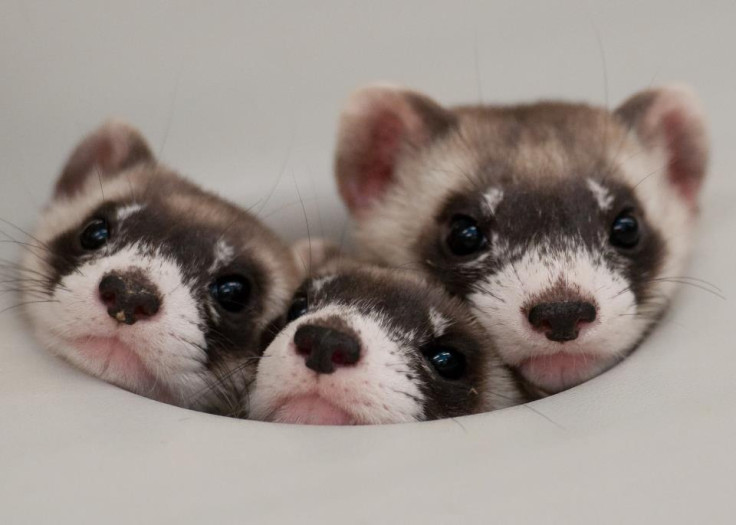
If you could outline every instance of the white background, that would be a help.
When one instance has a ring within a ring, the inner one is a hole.
[[[423,90],[443,103],[500,102],[561,98],[614,106],[636,90],[671,81],[689,83],[700,93],[710,119],[714,154],[711,173],[703,197],[703,217],[690,274],[719,286],[726,300],[692,287],[683,289],[670,315],[640,350],[620,367],[580,387],[532,405],[454,421],[368,428],[292,427],[217,418],[155,403],[86,377],[37,348],[12,310],[0,314],[0,522],[5,523],[326,523],[734,523],[736,507],[736,345],[734,338],[736,207],[734,107],[736,92],[736,4],[731,1],[586,2],[581,0],[452,2],[32,2],[0,0],[0,218],[30,229],[70,148],[108,115],[122,117],[140,127],[162,159],[203,184],[244,205],[256,204],[262,218],[290,240],[307,234],[307,222],[298,198],[301,194],[311,233],[339,238],[347,222],[332,181],[331,164],[338,107],[352,89],[371,81],[386,80]],[[3,243],[2,257],[18,257],[12,244]],[[12,307],[15,297],[3,296],[2,303]],[[276,184],[272,199],[262,201]]]

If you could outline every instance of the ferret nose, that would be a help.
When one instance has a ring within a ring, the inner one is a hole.
[[[537,304],[529,311],[528,320],[534,327],[543,331],[548,339],[559,342],[574,340],[578,337],[581,324],[593,322],[596,318],[596,309],[594,305],[588,302],[576,301],[567,301],[563,302],[549,302]]]
[[[107,307],[107,311],[110,316],[120,323],[131,325],[140,320],[150,318],[158,312],[161,302],[156,288],[140,271],[122,274],[107,274],[101,281],[99,285],[99,295],[102,301]]]
[[[331,328],[314,325],[302,325],[297,330],[294,336],[294,343],[299,354],[306,356],[306,366],[319,374],[329,374],[335,372],[335,366],[344,366],[356,364],[360,357],[360,345],[358,340],[352,335]]]

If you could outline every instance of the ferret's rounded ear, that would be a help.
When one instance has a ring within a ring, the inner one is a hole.
[[[293,243],[291,249],[296,262],[297,267],[302,273],[302,279],[308,277],[328,262],[340,256],[340,250],[338,246],[331,241],[321,238],[314,238],[310,239],[304,238]]]
[[[89,176],[106,178],[117,173],[140,163],[153,161],[154,157],[146,141],[136,129],[123,122],[111,120],[105,123],[85,138],[76,147],[70,156],[55,186],[55,197],[70,196],[81,190]]]
[[[644,146],[658,149],[664,153],[666,161],[665,172],[668,180],[690,205],[694,207],[708,167],[709,147],[705,119],[699,99],[689,87],[679,86],[666,86],[661,88],[644,91],[634,95],[621,105],[615,112],[620,119],[637,134]]]
[[[352,214],[358,214],[370,208],[373,203],[381,199],[395,178],[396,168],[402,156],[423,145],[450,129],[455,121],[454,115],[424,95],[400,88],[382,85],[365,87],[352,94],[343,109],[340,117],[335,168],[340,194]]]

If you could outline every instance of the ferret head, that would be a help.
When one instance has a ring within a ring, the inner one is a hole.
[[[28,249],[21,272],[29,285],[23,287],[28,315],[39,338],[48,348],[88,373],[142,395],[183,406],[217,410],[220,403],[228,401],[225,385],[238,385],[254,371],[261,338],[270,322],[282,313],[300,279],[292,253],[252,216],[226,201],[204,191],[155,161],[146,143],[136,131],[121,123],[108,123],[86,138],[73,152],[56,185],[55,192],[34,235],[39,245]]]
[[[419,421],[471,414],[517,404],[522,400],[511,373],[495,355],[484,331],[461,302],[448,296],[441,288],[433,287],[405,272],[343,262],[330,264],[304,283],[296,294],[288,314],[288,323],[266,350],[259,363],[255,384],[250,396],[250,417],[277,422],[311,424],[375,424]]]
[[[450,292],[465,299],[495,339],[502,357],[532,386],[546,393],[558,392],[601,373],[632,351],[662,313],[672,295],[687,258],[697,207],[697,198],[706,170],[708,151],[703,117],[693,93],[683,88],[664,88],[638,93],[613,112],[585,105],[549,102],[507,107],[482,106],[445,109],[421,94],[390,87],[373,87],[356,92],[346,105],[341,120],[335,169],[341,194],[356,221],[359,244],[372,259],[397,265],[412,264],[442,282]]]

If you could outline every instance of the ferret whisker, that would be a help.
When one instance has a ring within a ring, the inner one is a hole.
[[[291,201],[284,204],[272,210],[268,213],[264,215],[260,216],[264,220],[272,217],[278,214],[283,211],[293,207],[301,204],[301,201],[295,200],[296,201]]]
[[[46,298],[51,296],[46,290],[40,288],[18,287],[13,287],[11,288],[5,287],[0,290],[0,294],[19,293],[38,296]]]
[[[528,410],[550,423],[559,429],[564,431],[568,431],[565,427],[554,420],[545,414],[541,411],[533,407],[528,403],[523,403],[525,404],[517,405]],[[505,397],[497,393],[493,394],[503,398]],[[514,401],[516,400],[509,398],[505,398]]]
[[[296,128],[293,128],[287,147],[286,153],[279,169],[276,180],[270,189],[258,210],[253,213],[258,217],[261,217],[261,214],[275,193],[275,192],[280,184],[283,177],[286,172],[296,140]]]
[[[94,166],[94,167],[97,177],[99,185],[101,196],[102,198],[102,202],[106,202],[106,198],[104,194],[103,184],[102,179],[102,174],[98,164]]]
[[[218,373],[213,381],[209,381],[205,387],[199,391],[193,394],[195,399],[199,399],[216,389],[221,389],[225,382],[230,381],[236,374],[241,374],[246,370],[253,366],[249,362],[245,362],[233,368],[232,368],[224,374]]]
[[[176,79],[170,97],[171,102],[170,103],[165,123],[164,134],[158,152],[158,157],[162,157],[171,131],[178,99],[180,86],[181,81],[186,63],[188,62],[184,58],[178,70]]]
[[[38,243],[37,247],[45,249],[48,252],[52,252],[49,246],[36,237],[31,234],[25,230],[7,220],[0,217],[0,221],[21,233],[37,243]],[[4,231],[0,230],[0,232],[8,238],[8,239],[15,240],[14,238]]]
[[[19,303],[13,305],[0,310],[0,314],[2,314],[15,309],[26,306],[44,303],[58,303],[61,301],[48,299],[49,300],[40,300],[26,301]]]
[[[421,402],[421,398],[408,392],[402,390],[391,388],[387,388],[388,391],[402,395],[403,395],[417,402]]]
[[[660,278],[656,281],[665,282],[670,282],[674,283],[689,286],[701,290],[721,299],[722,300],[726,301],[727,297],[721,293],[701,284],[693,282],[687,280],[672,278]]]
[[[723,290],[719,287],[713,283],[700,278],[689,276],[664,276],[662,277],[654,278],[653,281],[669,279],[677,279],[689,281],[692,281],[706,285],[719,292],[723,292]]]
[[[292,172],[292,179],[296,193],[297,193],[301,206],[307,232],[308,248],[308,259],[306,267],[304,268],[307,276],[311,277],[313,269],[312,264],[312,243],[309,220],[305,205],[295,177]],[[309,291],[307,291],[307,300],[309,303],[309,299],[308,295]],[[305,264],[303,260],[301,264]]]
[[[660,173],[664,171],[667,167],[667,165],[663,165],[663,166],[654,170],[649,173],[636,183],[633,187],[633,189],[635,189],[651,177]]]
[[[478,33],[476,28],[473,34],[473,46],[474,62],[476,82],[477,93],[480,105],[484,104],[483,90],[481,74],[480,69],[480,62],[478,44]]]

